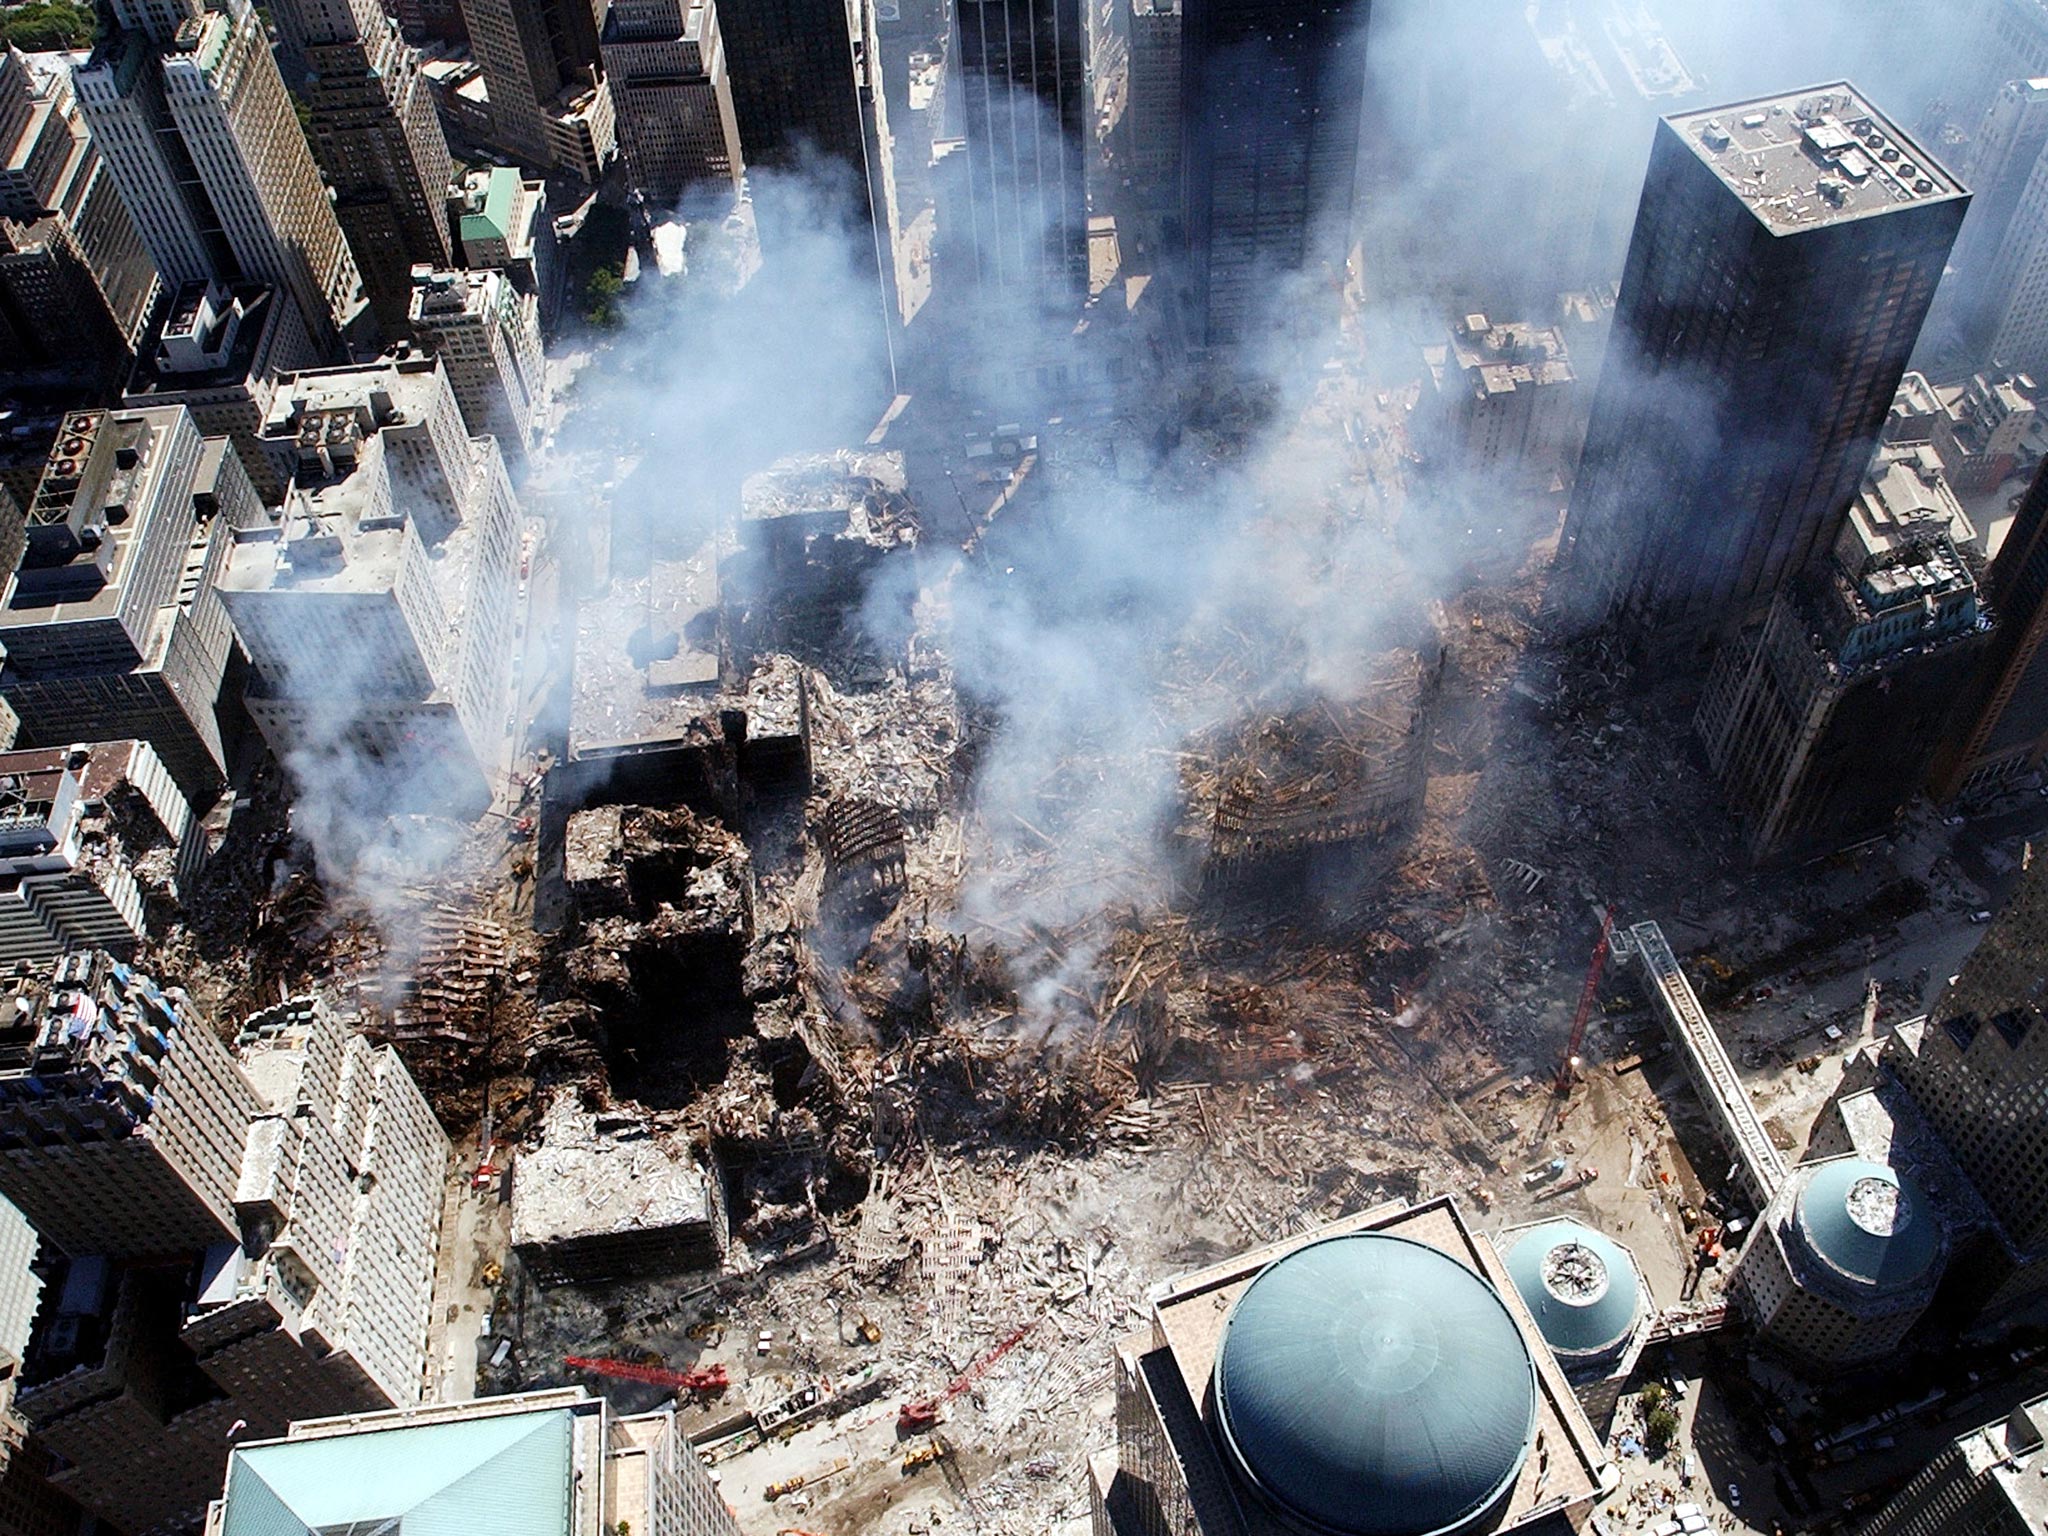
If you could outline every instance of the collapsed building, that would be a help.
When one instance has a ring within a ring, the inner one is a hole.
[[[604,1283],[715,1268],[726,1250],[726,1209],[717,1166],[672,1143],[636,1114],[585,1110],[572,1090],[558,1090],[543,1119],[538,1140],[521,1152],[513,1168],[511,1242],[525,1268],[541,1286]]]
[[[63,1460],[52,1480],[90,1513],[124,1533],[198,1520],[237,1435],[281,1433],[292,1419],[418,1402],[426,1374],[426,1343],[449,1143],[394,1052],[370,1046],[317,998],[297,999],[250,1018],[233,1055],[182,995],[103,955],[76,953],[18,984],[0,1047],[0,1192],[17,1204],[53,1252],[42,1306],[23,1361],[16,1406],[40,1442]]]
[[[1231,766],[1213,803],[1204,880],[1219,883],[1300,863],[1318,850],[1386,840],[1413,827],[1421,816],[1442,676],[1443,652],[1429,662],[1410,651],[1393,652],[1375,680],[1348,704],[1318,705],[1264,722]]]
[[[735,630],[745,648],[784,643],[794,634],[830,640],[849,612],[860,604],[884,558],[915,546],[917,525],[906,492],[904,457],[897,451],[840,452],[787,458],[743,482],[737,546],[729,562],[727,601],[735,616]]]
[[[1115,1356],[1117,1444],[1089,1462],[1095,1536],[1172,1532],[1241,1536],[1308,1530],[1342,1536],[1467,1536],[1580,1518],[1618,1483],[1618,1473],[1491,1244],[1468,1228],[1453,1201],[1441,1198],[1410,1207],[1380,1207],[1242,1254],[1153,1289],[1148,1327],[1119,1345]]]

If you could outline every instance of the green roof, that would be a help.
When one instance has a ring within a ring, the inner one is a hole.
[[[1924,1280],[1943,1250],[1943,1236],[1937,1213],[1915,1184],[1880,1163],[1845,1156],[1815,1166],[1798,1196],[1795,1213],[1798,1227],[1809,1248],[1837,1274],[1861,1287],[1880,1291],[1906,1289]]]
[[[1618,1351],[1633,1331],[1642,1307],[1636,1266],[1625,1250],[1605,1236],[1575,1221],[1557,1220],[1532,1227],[1519,1235],[1505,1257],[1509,1274],[1552,1351],[1569,1362]]]
[[[519,171],[509,167],[496,167],[489,171],[482,213],[464,214],[459,225],[462,240],[509,240],[513,207],[520,185]]]
[[[565,1536],[571,1527],[572,1413],[566,1407],[415,1424],[355,1433],[271,1442],[237,1450],[230,1460],[221,1536],[350,1536],[379,1529],[401,1536]]]
[[[1520,1328],[1487,1280],[1434,1247],[1389,1234],[1368,1231],[1311,1242],[1268,1265],[1240,1295],[1225,1322],[1212,1380],[1219,1428],[1238,1472],[1294,1526],[1349,1536],[1430,1536],[1492,1528],[1530,1452],[1538,1409],[1534,1366]]]

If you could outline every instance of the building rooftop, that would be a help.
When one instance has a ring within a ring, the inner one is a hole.
[[[463,213],[460,222],[460,237],[463,241],[482,240],[509,241],[514,234],[512,223],[515,204],[521,188],[520,172],[514,167],[494,167],[487,171],[472,173],[465,183],[465,190],[472,201],[472,211]]]
[[[1648,1308],[1636,1264],[1626,1250],[1602,1234],[1574,1221],[1556,1220],[1522,1229],[1504,1255],[1510,1276],[1551,1349],[1571,1366],[1576,1360],[1604,1356],[1623,1348]]]
[[[246,384],[256,394],[267,390],[271,382],[255,365],[258,355],[282,321],[281,309],[290,302],[265,284],[245,284],[226,289],[224,310],[207,305],[205,284],[191,284],[182,290],[161,324],[145,335],[126,389],[124,404],[133,407],[149,405],[156,396],[177,397]],[[177,328],[180,317],[187,314],[196,328],[182,333]]]
[[[1894,443],[1880,447],[1866,471],[1845,523],[1842,548],[1852,550],[1851,564],[1898,549],[1912,539],[1933,532],[1945,532],[1958,547],[1974,545],[1978,533],[1949,483],[1939,454],[1928,444]]]
[[[1531,1353],[1507,1306],[1482,1277],[1426,1243],[1384,1233],[1359,1231],[1310,1242],[1267,1265],[1238,1296],[1223,1325],[1214,1368],[1214,1394],[1221,1436],[1245,1479],[1268,1499],[1319,1529],[1362,1536],[1406,1536],[1462,1530],[1505,1500],[1529,1455],[1536,1431],[1538,1396]]]
[[[1489,1529],[1509,1530],[1535,1523],[1594,1498],[1611,1474],[1601,1444],[1588,1426],[1561,1368],[1545,1348],[1503,1265],[1489,1244],[1469,1231],[1451,1199],[1441,1198],[1411,1207],[1393,1205],[1372,1210],[1237,1256],[1153,1289],[1153,1348],[1163,1347],[1187,1402],[1205,1417],[1211,1379],[1233,1306],[1272,1262],[1322,1238],[1363,1231],[1385,1233],[1421,1244],[1447,1256],[1491,1291],[1520,1331],[1525,1346],[1520,1356],[1506,1356],[1517,1372],[1532,1369],[1535,1398],[1534,1440],[1549,1448],[1546,1458],[1525,1457],[1511,1489]],[[1251,1519],[1249,1536],[1293,1528],[1273,1519]],[[1183,1448],[1182,1455],[1204,1454],[1203,1446]]]
[[[568,1536],[572,1528],[575,1414],[566,1406],[512,1413],[366,1428],[355,1434],[275,1441],[237,1449],[230,1464],[217,1536],[317,1536],[338,1531],[401,1530],[428,1533],[486,1528],[496,1536]]]
[[[578,606],[569,742],[572,757],[628,752],[678,741],[701,720],[721,674],[718,632],[719,562],[715,546],[708,542],[686,558],[654,560],[644,574],[615,576],[603,595]]]
[[[1794,1217],[1806,1247],[1840,1279],[1861,1290],[1880,1294],[1912,1289],[1926,1281],[1944,1253],[1945,1240],[1940,1217],[1914,1180],[1883,1164],[1845,1156],[1802,1168],[1798,1174],[1803,1184],[1795,1198]]]
[[[175,434],[186,414],[180,404],[114,412],[76,411],[64,419],[27,513],[29,545],[20,568],[7,577],[0,613],[0,631],[116,617],[169,462]]]
[[[1773,234],[1783,235],[1867,217],[1907,205],[1939,203],[1968,196],[1961,184],[1927,152],[1844,81],[1804,90],[1670,116],[1663,120]]]

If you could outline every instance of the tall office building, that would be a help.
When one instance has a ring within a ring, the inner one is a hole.
[[[1709,760],[1743,826],[1753,859],[1846,844],[1885,831],[1921,786],[1956,697],[1971,682],[1996,631],[1995,610],[1982,603],[1972,563],[1960,552],[1975,536],[1930,446],[1887,445],[1877,453],[1828,557],[1794,578],[1775,596],[1763,625],[1724,644],[1713,663],[1696,720]]]
[[[463,7],[475,59],[484,72],[496,140],[530,167],[561,167],[593,182],[616,150],[616,129],[609,92],[599,73],[601,0],[467,0]]]
[[[2048,144],[2048,78],[2011,81],[2004,86],[1977,130],[1951,158],[1955,174],[1972,189],[1973,199],[1952,253],[1951,271],[1941,286],[1929,319],[1926,349],[1935,356],[1952,357],[1972,368],[2019,358],[2012,367],[2037,367],[2048,338],[2048,293],[2040,277],[2029,283],[2026,276],[2038,266],[2048,273],[2048,166],[2042,155]]]
[[[546,424],[548,401],[537,296],[521,291],[502,270],[454,271],[422,267],[415,269],[410,323],[421,346],[441,359],[467,427],[473,434],[494,436],[508,461],[523,463]]]
[[[2048,1525],[2048,1397],[2037,1397],[2016,1407],[2006,1418],[1981,1426],[1949,1442],[1879,1509],[1853,1528],[1855,1536],[2032,1536]]]
[[[1636,640],[1676,645],[1731,630],[1759,613],[1779,587],[1826,548],[1869,460],[1968,201],[1967,191],[1849,85],[1839,84],[1664,118],[1658,128],[1566,528],[1557,594],[1583,623],[1616,622]]]
[[[1929,781],[1930,793],[1943,801],[1963,793],[1996,789],[2039,765],[2048,752],[2048,634],[2048,460],[2033,477],[1984,580],[1987,596],[2001,622],[1972,686],[1959,694],[1957,708],[1935,759]]]
[[[152,0],[152,7],[100,46],[74,77],[82,108],[163,280],[172,287],[213,278],[265,282],[289,292],[317,341],[331,347],[357,324],[363,305],[360,275],[255,11],[240,0],[226,11],[179,13],[172,0]]]
[[[963,107],[965,190],[941,216],[965,227],[948,240],[962,254],[972,285],[988,293],[1010,294],[1025,302],[1077,309],[1087,293],[1088,265],[1084,156],[1092,118],[1084,78],[1083,10],[1078,0],[962,0],[954,7],[955,53]]]
[[[718,18],[731,71],[731,90],[741,145],[748,165],[776,169],[791,169],[808,152],[832,158],[858,180],[863,211],[866,203],[865,157],[849,16],[842,0],[773,0],[764,4],[729,3]]]
[[[1129,5],[1128,99],[1124,117],[1131,204],[1140,211],[1179,218],[1182,117],[1181,0],[1125,0]]]
[[[740,187],[744,163],[718,10],[711,0],[614,0],[607,10],[601,47],[620,143],[631,183],[659,208],[670,208],[689,188],[717,187],[729,199]]]
[[[1349,241],[1360,129],[1370,0],[1184,0],[1181,19],[1184,218],[1192,335],[1203,345],[1220,346],[1242,341],[1261,318],[1334,325]],[[1279,294],[1274,286],[1296,273],[1306,274],[1307,289]],[[1327,297],[1304,313],[1308,293]]]
[[[1889,1041],[1882,1057],[2017,1247],[2036,1254],[2048,1245],[2048,1114],[2042,1107],[2041,1084],[2048,1069],[2048,969],[2048,859],[2034,857],[2011,896],[1934,1007],[1922,1030]]]
[[[204,438],[182,405],[67,416],[27,512],[26,541],[0,595],[0,694],[21,721],[16,746],[62,747],[78,741],[145,740],[194,804],[208,804],[223,782],[234,732],[222,694],[234,638],[213,587],[227,560],[230,527],[256,516],[257,496],[227,438]]]
[[[235,1447],[208,1531],[214,1536],[307,1536],[341,1527],[490,1529],[512,1536],[573,1536],[596,1529],[651,1536],[738,1536],[739,1527],[670,1407],[624,1417],[576,1386],[293,1424],[287,1437]],[[369,1466],[383,1474],[365,1482]]]
[[[0,53],[0,344],[6,347],[0,377],[19,380],[61,378],[97,390],[127,370],[161,292],[147,253],[77,106],[66,54],[27,55],[9,47]]]
[[[554,224],[548,213],[545,182],[523,179],[513,167],[497,167],[469,173],[451,198],[450,215],[455,228],[461,266],[472,269],[500,269],[519,291],[536,298],[542,332],[551,331],[559,312],[564,276]]]
[[[248,712],[277,755],[304,783],[319,774],[333,798],[357,796],[352,815],[487,802],[502,748],[517,599],[519,516],[496,440],[470,436],[440,360],[428,357],[309,372],[281,382],[264,440],[290,464],[293,480],[282,508],[237,527],[220,594],[251,661]]]
[[[451,251],[444,206],[454,167],[427,85],[420,75],[420,56],[373,0],[279,0],[274,12],[287,56],[304,62],[289,84],[306,109],[305,125],[312,152],[335,198],[336,213],[361,272],[368,301],[385,336],[404,335],[413,264],[447,264]]]
[[[373,1047],[317,998],[296,998],[249,1018],[231,1053],[182,994],[102,955],[79,952],[10,985],[7,1025],[0,1034],[0,1186],[58,1251],[23,1364],[16,1405],[39,1441],[63,1460],[51,1480],[116,1531],[139,1531],[197,1524],[236,1440],[281,1432],[295,1418],[416,1404],[422,1392],[448,1141],[391,1047]]]

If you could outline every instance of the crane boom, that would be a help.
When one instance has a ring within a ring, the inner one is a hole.
[[[564,1365],[617,1379],[634,1381],[684,1392],[707,1392],[721,1390],[730,1384],[725,1366],[718,1364],[680,1372],[661,1367],[612,1358],[564,1356]]]
[[[911,1433],[935,1423],[944,1404],[956,1397],[1018,1344],[1036,1327],[1039,1319],[1034,1319],[1013,1332],[975,1360],[955,1378],[929,1399],[903,1403],[899,1411],[898,1422],[900,1431]]]
[[[1559,1096],[1569,1092],[1573,1074],[1578,1063],[1586,1029],[1608,955],[1615,908],[1610,904],[1604,912],[1599,936],[1594,949],[1572,1026],[1564,1058],[1560,1065],[1554,1086]]]

